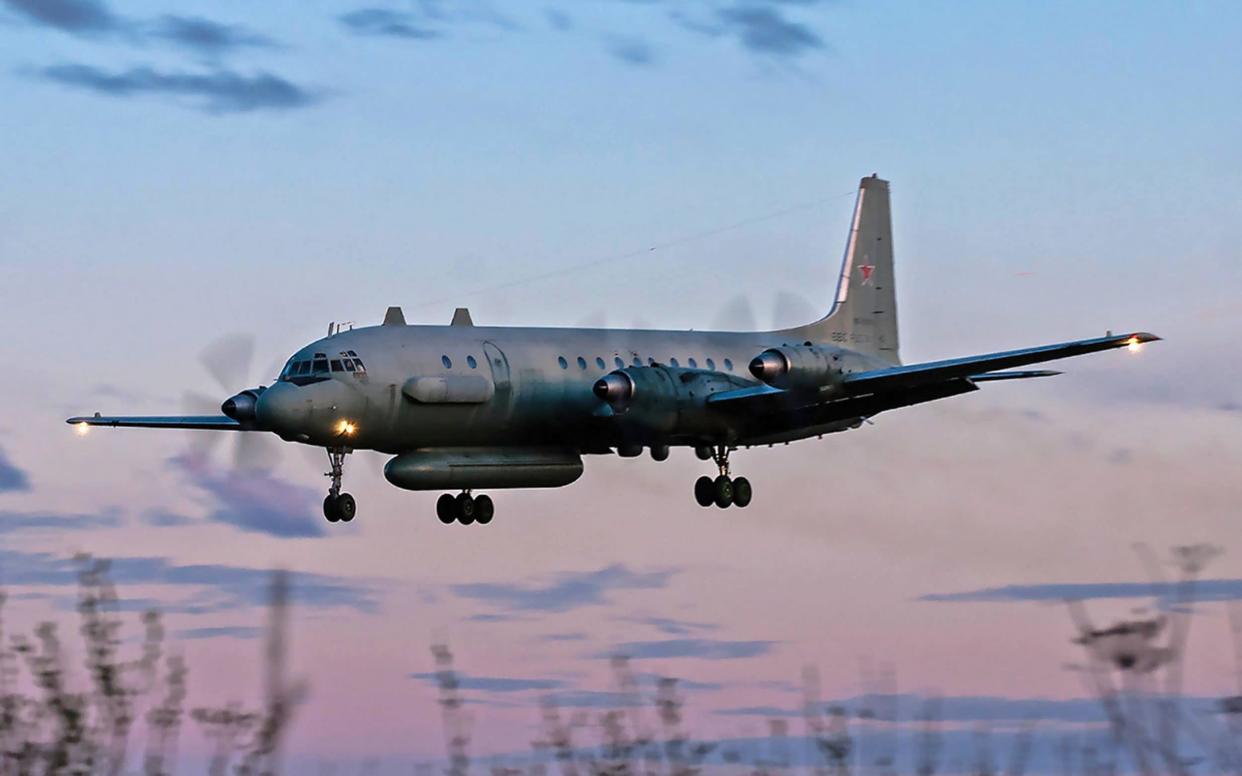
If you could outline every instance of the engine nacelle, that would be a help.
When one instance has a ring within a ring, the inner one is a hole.
[[[256,418],[256,409],[259,396],[267,389],[264,385],[254,388],[245,390],[225,401],[221,406],[222,413],[232,419],[242,423],[253,422]]]
[[[665,439],[682,437],[715,438],[728,431],[728,417],[708,409],[707,398],[713,394],[753,385],[750,381],[725,373],[658,365],[626,368],[609,373],[595,383],[593,392],[620,417],[622,426],[651,439]]]
[[[749,370],[758,380],[773,386],[793,390],[816,390],[833,386],[841,381],[842,371],[839,361],[840,353],[835,349],[814,345],[797,345],[771,348],[759,354],[749,363]]]

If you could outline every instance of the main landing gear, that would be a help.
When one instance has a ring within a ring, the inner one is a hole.
[[[324,474],[332,479],[328,494],[323,503],[323,512],[326,519],[331,523],[353,521],[357,511],[357,506],[354,498],[351,494],[341,492],[344,460],[345,456],[352,452],[349,448],[339,447],[334,448],[330,447],[327,451],[330,463],[330,471]]]
[[[457,522],[463,525],[469,525],[475,523],[485,525],[491,522],[494,515],[494,503],[488,495],[472,496],[468,489],[455,496],[448,493],[441,495],[437,501],[436,508],[438,518],[442,523],[447,525]]]
[[[713,448],[706,446],[696,448],[696,453],[701,460],[713,459],[719,470],[718,477],[701,476],[696,482],[694,487],[695,499],[702,508],[714,505],[722,509],[734,505],[744,509],[752,500],[753,492],[750,482],[744,477],[730,478],[729,455],[732,449],[725,445],[719,445]]]

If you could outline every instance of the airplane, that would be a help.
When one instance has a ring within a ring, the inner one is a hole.
[[[821,320],[793,328],[758,332],[629,330],[475,326],[468,309],[458,308],[448,326],[407,325],[400,307],[389,307],[381,325],[359,328],[330,325],[328,335],[293,353],[273,384],[246,389],[225,400],[218,416],[133,417],[93,415],[67,419],[84,432],[92,426],[274,433],[283,440],[326,448],[331,471],[322,513],[329,522],[350,522],[357,513],[356,500],[342,489],[345,457],[357,449],[392,454],[383,471],[390,484],[413,491],[442,490],[435,509],[442,523],[490,524],[496,507],[480,490],[563,487],[580,479],[585,455],[640,456],[645,448],[656,462],[667,459],[672,447],[692,447],[700,460],[714,462],[717,476],[700,476],[693,486],[694,498],[702,507],[746,507],[754,497],[750,480],[732,475],[730,454],[739,448],[784,443],[855,429],[881,412],[973,392],[985,383],[1053,376],[1060,372],[1019,368],[1118,347],[1133,350],[1160,338],[1144,331],[903,366],[899,357],[889,182],[874,175],[861,179],[833,304]]]

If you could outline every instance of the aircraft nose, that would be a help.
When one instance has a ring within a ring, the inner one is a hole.
[[[282,436],[291,436],[300,433],[309,410],[306,400],[299,396],[297,386],[285,383],[277,383],[266,390],[258,398],[255,408],[256,421],[260,428],[276,432]]]

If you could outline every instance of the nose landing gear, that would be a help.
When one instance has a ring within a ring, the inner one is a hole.
[[[332,479],[328,494],[323,503],[323,512],[326,519],[330,522],[349,522],[353,520],[357,512],[356,502],[353,496],[348,493],[341,493],[344,459],[353,450],[343,447],[329,448],[327,450],[331,470],[324,475]]]
[[[457,522],[463,525],[469,525],[475,523],[485,525],[491,522],[494,515],[494,503],[488,495],[472,496],[468,489],[455,496],[448,493],[441,495],[437,501],[436,507],[437,515],[441,523],[446,525]]]
[[[710,451],[709,457],[713,459],[719,470],[718,476],[714,479],[708,476],[702,476],[695,482],[694,491],[696,502],[703,507],[715,505],[720,508],[726,508],[732,505],[744,508],[751,502],[753,494],[752,486],[745,477],[731,478],[730,474],[729,459],[730,448],[725,445],[719,445],[714,448],[700,447],[696,451]],[[701,452],[699,457],[705,459]]]

